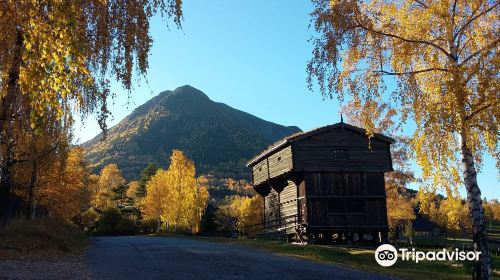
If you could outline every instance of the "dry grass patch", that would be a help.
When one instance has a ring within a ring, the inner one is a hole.
[[[22,219],[16,219],[10,222],[7,226],[0,230],[0,259],[41,259],[45,260],[63,255],[81,253],[87,244],[87,236],[77,228],[77,227],[53,218],[44,218],[38,220],[30,221]]]

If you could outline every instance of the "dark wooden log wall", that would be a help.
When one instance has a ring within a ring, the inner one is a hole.
[[[385,197],[384,172],[392,170],[392,164],[390,156],[390,143],[374,138],[370,140],[364,135],[357,132],[341,127],[298,140],[283,147],[262,159],[252,167],[254,185],[261,195],[265,196],[265,221],[274,221],[272,226],[280,227],[288,222],[284,217],[298,215],[298,223],[306,225],[310,228],[353,230],[383,230],[387,228],[387,217]]]
[[[280,211],[281,225],[287,228],[285,233],[292,233],[296,230],[292,227],[296,222],[297,216],[296,218],[298,208],[297,207],[297,187],[293,181],[287,180],[288,184],[279,195],[280,205]]]
[[[383,228],[387,226],[384,179],[383,173],[324,172],[313,172],[305,174],[305,189],[307,202],[308,226],[348,228],[369,228],[376,227]]]
[[[288,172],[293,169],[292,147],[289,145],[263,159],[253,166],[252,172],[253,170],[253,181],[254,185],[258,185],[262,183],[271,178],[275,178]]]
[[[314,135],[308,138],[299,140],[293,143],[294,171],[355,171],[378,172],[383,172],[391,170],[392,166],[390,156],[390,152],[389,143],[373,138],[369,141],[366,136],[348,129],[337,128],[330,131]]]
[[[269,173],[267,161],[267,158],[264,158],[264,159],[257,163],[253,168],[253,182],[254,186],[256,186],[264,182],[269,179]]]
[[[265,219],[267,224],[268,222],[268,226],[277,226],[279,225],[278,221],[279,217],[279,196],[277,192],[273,189],[272,188],[270,192],[265,198]]]
[[[269,173],[270,178],[274,178],[285,173],[290,171],[293,169],[292,150],[292,146],[286,146],[281,150],[273,154],[268,157]]]
[[[305,175],[306,187],[305,185],[307,197],[323,196],[369,196],[374,195],[385,196],[385,190],[384,173],[380,172],[374,173],[352,172],[307,172]]]
[[[305,187],[305,180],[301,179],[299,183],[298,190],[298,208],[299,224],[306,224],[307,222],[307,211]]]

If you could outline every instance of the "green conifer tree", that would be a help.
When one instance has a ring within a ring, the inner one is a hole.
[[[151,179],[151,177],[155,175],[158,169],[158,167],[153,163],[149,163],[147,167],[141,172],[141,177],[139,180],[139,185],[136,192],[136,196],[139,197],[144,198],[146,195],[146,186],[147,182]]]

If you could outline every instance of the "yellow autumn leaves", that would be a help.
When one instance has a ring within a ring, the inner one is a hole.
[[[19,85],[20,93],[28,96],[30,100],[32,124],[43,116],[49,108],[55,111],[60,119],[63,115],[69,116],[74,109],[80,109],[86,107],[85,101],[97,98],[97,92],[87,90],[95,86],[88,62],[90,55],[85,45],[85,35],[81,26],[83,17],[77,16],[83,11],[78,11],[79,7],[75,2],[62,3],[55,2],[44,13],[36,12],[44,5],[33,3],[22,5],[27,9],[26,13],[30,15],[26,18],[18,32],[18,36],[22,36],[21,57],[22,63],[19,69]]]
[[[480,167],[484,154],[489,153],[500,165],[498,145],[500,109],[499,73],[500,69],[498,27],[500,23],[499,2],[474,0],[466,1],[387,1],[315,0],[316,9],[313,15],[319,36],[313,40],[315,47],[312,58],[308,66],[310,88],[316,79],[324,96],[335,96],[342,100],[347,96],[361,108],[374,102],[392,102],[402,123],[413,120],[416,126],[410,143],[415,153],[417,162],[423,170],[422,177],[429,182],[428,188],[440,188],[456,194],[456,189],[462,182],[460,167],[462,145],[473,155],[475,164]],[[375,107],[362,113],[368,120],[374,113]],[[370,122],[365,120],[364,125],[371,132]]]
[[[234,195],[236,196],[227,197],[228,204],[220,207],[217,213],[227,217],[231,217],[236,220],[236,226],[240,231],[244,231],[245,228],[262,223],[264,204],[263,206],[264,200],[262,196],[257,194],[251,197],[243,196]]]
[[[20,94],[28,101],[25,105],[30,111],[30,125],[32,129],[42,122],[47,121],[45,115],[54,111],[57,115],[56,121],[72,122],[73,113],[79,113],[84,117],[97,112],[100,126],[104,129],[106,119],[109,114],[106,107],[109,98],[114,96],[110,91],[109,81],[114,79],[130,94],[133,74],[144,75],[148,67],[148,54],[152,44],[152,39],[149,33],[149,19],[157,13],[173,20],[178,27],[182,19],[182,0],[128,1],[125,6],[122,1],[111,0],[69,1],[44,1],[20,0],[2,2],[0,24],[0,97],[10,99]]]
[[[159,222],[161,229],[172,231],[183,231],[197,233],[200,229],[200,221],[208,201],[209,197],[208,191],[206,187],[202,185],[202,180],[198,180],[195,175],[195,168],[194,163],[190,160],[180,151],[174,150],[172,154],[169,168],[166,170],[159,169],[157,172],[146,185],[147,194],[142,203],[142,211],[145,219],[153,219]]]
[[[87,174],[88,176],[84,159],[84,150],[78,146],[70,150],[64,162],[60,160],[52,158],[38,167],[40,172],[38,180],[34,190],[35,194],[33,203],[35,209],[31,215],[36,216],[36,209],[48,210],[50,215],[68,221],[78,215],[87,205],[90,194],[86,188],[85,181]],[[29,170],[19,170],[19,172],[27,172]],[[18,173],[16,176],[23,177],[23,175]],[[19,194],[22,194],[22,190],[19,190]]]

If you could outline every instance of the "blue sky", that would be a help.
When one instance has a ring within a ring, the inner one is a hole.
[[[188,84],[201,90],[213,100],[224,103],[267,120],[284,125],[298,125],[303,131],[340,121],[338,100],[324,100],[318,92],[310,92],[306,85],[306,63],[311,56],[312,44],[307,41],[313,34],[309,27],[312,5],[308,0],[238,1],[231,0],[204,1],[184,0],[184,19],[182,31],[177,29],[171,24],[168,30],[165,20],[155,16],[151,25],[151,33],[154,43],[150,56],[150,66],[146,82],[143,78],[136,83],[130,103],[125,92],[118,86],[112,86],[117,95],[110,109],[114,118],[107,123],[110,127],[117,123],[134,109],[162,91]],[[479,176],[479,184],[485,197],[500,199],[500,184],[498,180],[498,172],[492,159],[488,156],[483,169]],[[75,129],[76,140],[80,143],[92,138],[100,132],[97,123],[94,119],[88,119],[82,127],[79,123]]]

